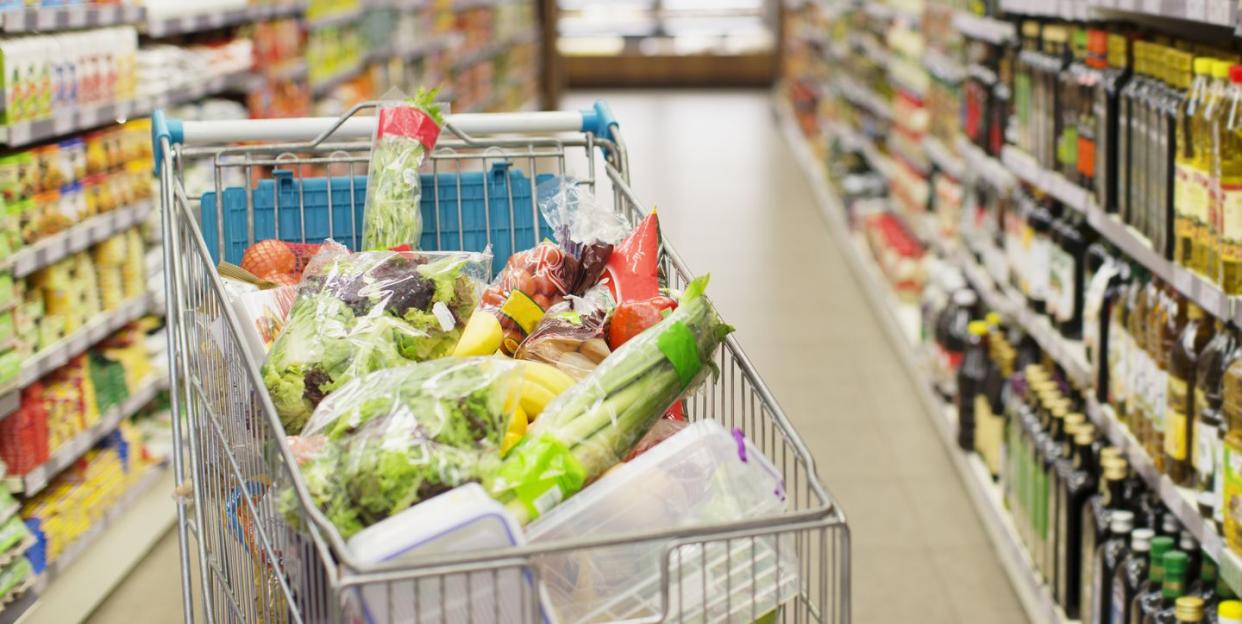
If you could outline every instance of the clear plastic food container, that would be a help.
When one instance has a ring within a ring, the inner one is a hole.
[[[746,520],[780,514],[787,508],[781,475],[750,441],[712,421],[701,420],[606,475],[526,528],[529,541],[537,543]],[[669,588],[667,611],[691,622],[752,622],[777,609],[781,603],[796,596],[799,565],[792,540],[787,537],[778,547],[775,539],[769,536],[677,546],[668,552]],[[536,566],[558,620],[565,623],[614,621],[653,620],[662,614],[661,577],[668,541],[656,541],[538,557]]]

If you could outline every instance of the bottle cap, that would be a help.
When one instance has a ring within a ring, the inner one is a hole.
[[[982,337],[987,335],[989,330],[987,322],[980,320],[969,321],[969,323],[967,328],[970,335]]]
[[[953,303],[961,307],[969,307],[975,305],[977,298],[973,290],[963,289],[955,292],[952,299]]]
[[[1231,64],[1228,60],[1213,60],[1212,71],[1212,75],[1214,79],[1221,80],[1229,78]]]
[[[1163,554],[1162,561],[1165,570],[1166,578],[1173,575],[1183,574],[1186,570],[1189,558],[1185,553],[1178,550],[1171,550]]]
[[[1074,443],[1081,445],[1089,445],[1094,439],[1094,426],[1085,423],[1079,426],[1074,437]]]
[[[1227,600],[1221,602],[1218,606],[1218,614],[1224,624],[1223,619],[1228,618],[1236,620],[1242,620],[1242,601],[1234,600]]]
[[[1100,450],[1101,464],[1108,463],[1108,460],[1113,459],[1123,459],[1122,450],[1114,446],[1107,446]]]
[[[1085,417],[1082,413],[1072,412],[1065,415],[1065,425],[1067,428],[1072,426],[1077,428],[1083,426],[1085,423]]]
[[[1131,531],[1131,550],[1137,552],[1148,552],[1151,546],[1151,542],[1154,536],[1154,531],[1147,528],[1140,528]]]
[[[1127,474],[1127,464],[1124,459],[1116,458],[1109,458],[1102,461],[1103,472],[1105,479],[1114,481],[1126,479]]]
[[[1180,528],[1176,517],[1171,513],[1165,513],[1162,518],[1162,532],[1166,534],[1175,535],[1179,533]]]
[[[1230,69],[1230,79],[1232,83],[1237,84],[1242,84],[1242,65],[1233,65]]]
[[[1209,75],[1211,72],[1213,59],[1209,57],[1198,57],[1194,59],[1193,66],[1193,70],[1196,75]]]
[[[1109,526],[1111,531],[1116,534],[1122,535],[1129,534],[1133,527],[1134,516],[1132,512],[1124,510],[1119,510],[1111,512]]]
[[[996,312],[988,312],[985,317],[985,320],[988,325],[992,327],[999,327],[1002,323],[1002,318],[1000,314]]]
[[[1192,535],[1187,530],[1183,530],[1180,532],[1178,545],[1179,549],[1189,552],[1195,551],[1198,547]]]
[[[1203,616],[1204,604],[1203,599],[1197,596],[1184,596],[1177,598],[1175,604],[1175,616],[1178,620],[1192,622],[1200,621]]]

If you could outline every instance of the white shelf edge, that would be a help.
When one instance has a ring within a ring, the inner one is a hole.
[[[139,224],[149,216],[154,206],[150,199],[95,216],[75,224],[56,234],[37,241],[18,250],[0,263],[0,271],[10,271],[15,279],[24,277],[100,242],[111,238]]]

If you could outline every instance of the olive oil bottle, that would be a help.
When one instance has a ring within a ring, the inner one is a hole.
[[[1214,337],[1204,348],[1196,365],[1196,374],[1193,395],[1193,411],[1195,418],[1194,442],[1191,446],[1192,460],[1196,475],[1195,491],[1199,510],[1205,516],[1220,524],[1220,504],[1223,483],[1221,467],[1224,439],[1226,429],[1222,411],[1222,383],[1226,371],[1237,357],[1238,342],[1235,330],[1216,319]]]
[[[1131,604],[1149,574],[1151,542],[1155,533],[1149,528],[1137,528],[1130,533],[1130,548],[1126,557],[1114,572],[1111,588],[1110,615],[1105,621],[1111,623],[1125,624],[1129,621]]]
[[[1196,252],[1196,241],[1203,237],[1198,232],[1206,226],[1206,186],[1201,186],[1200,177],[1204,176],[1201,156],[1204,144],[1211,142],[1203,129],[1201,121],[1204,95],[1210,82],[1211,59],[1201,57],[1194,60],[1194,78],[1177,127],[1177,148],[1175,162],[1175,234],[1174,261],[1187,267],[1198,268],[1197,258],[1203,251]],[[1201,206],[1203,215],[1199,214]]]
[[[1213,131],[1219,133],[1219,141],[1214,141],[1215,150],[1213,161],[1218,182],[1218,196],[1215,203],[1219,208],[1220,216],[1219,263],[1219,283],[1227,295],[1242,295],[1242,67],[1232,66],[1230,70],[1230,82],[1226,96],[1228,112],[1222,116],[1219,129],[1213,124]]]
[[[1111,602],[1112,598],[1111,584],[1116,571],[1121,565],[1128,552],[1128,537],[1133,528],[1134,513],[1127,510],[1116,510],[1109,515],[1107,538],[1097,547],[1092,574],[1092,594],[1088,612],[1084,614],[1083,621],[1099,624],[1105,622],[1112,612]]]
[[[1077,619],[1080,607],[1081,575],[1081,559],[1078,555],[1082,547],[1082,526],[1079,521],[1084,507],[1092,494],[1098,490],[1097,474],[1099,469],[1094,454],[1095,428],[1089,424],[1080,424],[1074,432],[1072,451],[1058,466],[1061,477],[1061,490],[1057,520],[1056,572],[1055,576],[1054,595],[1070,619]]]
[[[1128,618],[1124,621],[1128,624],[1141,624],[1144,612],[1144,605],[1153,601],[1158,603],[1163,585],[1165,575],[1164,558],[1166,554],[1173,551],[1174,541],[1170,536],[1156,536],[1150,540],[1149,562],[1147,578],[1135,593],[1127,610]]]
[[[1128,166],[1123,159],[1124,150],[1121,146],[1124,135],[1119,131],[1122,117],[1120,97],[1130,78],[1129,39],[1122,34],[1107,33],[1106,37],[1106,67],[1102,69],[1101,83],[1096,92],[1095,109],[1096,137],[1095,197],[1097,204],[1109,213],[1117,213],[1119,204],[1119,187],[1124,183],[1122,179]]]
[[[1117,457],[1107,457],[1100,460],[1103,478],[1099,491],[1091,496],[1082,510],[1081,522],[1080,575],[1081,590],[1080,594],[1081,616],[1084,622],[1100,622],[1102,598],[1097,595],[1096,588],[1103,589],[1104,578],[1110,578],[1097,565],[1098,546],[1105,541],[1111,518],[1115,512],[1128,511],[1123,491],[1127,468],[1126,461]]]
[[[1163,447],[1165,470],[1174,482],[1185,487],[1193,487],[1197,475],[1190,459],[1190,450],[1194,445],[1194,393],[1196,368],[1199,356],[1212,336],[1213,326],[1205,317],[1203,310],[1193,303],[1185,305],[1186,320],[1168,358],[1168,376],[1166,412],[1166,428]]]
[[[1205,277],[1221,284],[1224,263],[1222,254],[1225,229],[1222,198],[1222,168],[1231,155],[1225,151],[1230,143],[1227,122],[1231,106],[1229,95],[1228,62],[1216,59],[1211,62],[1211,80],[1207,88],[1203,123],[1207,131],[1208,137],[1203,156],[1203,164],[1206,171],[1206,184],[1208,196],[1208,217],[1209,229],[1205,254]]]
[[[1212,131],[1208,121],[1207,112],[1213,107],[1212,68],[1214,60],[1209,57],[1197,57],[1193,63],[1194,78],[1191,97],[1187,112],[1190,117],[1189,141],[1190,157],[1186,165],[1186,185],[1184,189],[1183,198],[1193,220],[1193,227],[1188,257],[1177,256],[1177,261],[1192,269],[1213,279],[1215,270],[1209,258],[1216,235],[1210,212],[1211,196]]]
[[[1236,554],[1242,555],[1242,358],[1236,358],[1229,366],[1224,375],[1222,386],[1223,397],[1222,404],[1222,412],[1227,428],[1224,443],[1221,466],[1223,477],[1221,507],[1223,535],[1228,546]]]

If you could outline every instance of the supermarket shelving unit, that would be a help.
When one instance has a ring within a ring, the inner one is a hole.
[[[1066,622],[1025,552],[996,486],[976,456],[959,451],[955,440],[956,412],[931,389],[917,351],[917,334],[907,318],[918,313],[897,301],[867,248],[851,236],[843,207],[828,182],[826,169],[811,148],[812,139],[835,139],[845,149],[857,153],[869,168],[891,181],[893,164],[871,137],[821,119],[826,137],[807,137],[795,121],[782,86],[775,94],[781,127],[813,187],[833,236],[874,308],[916,386],[927,413],[941,433],[963,481],[1032,622]],[[1095,373],[1079,343],[1064,339],[1043,317],[1030,310],[1021,295],[993,278],[974,256],[984,255],[990,242],[964,240],[965,249],[945,250],[936,237],[925,235],[922,224],[906,220],[907,225],[945,262],[958,267],[987,307],[1000,312],[1024,329],[1065,372],[1070,381],[1087,396],[1087,416],[1112,445],[1122,449],[1129,463],[1209,555],[1218,561],[1222,577],[1237,592],[1242,593],[1242,560],[1226,546],[1213,521],[1202,517],[1193,493],[1158,471],[1146,451],[1109,407],[1094,399]],[[1103,238],[1213,316],[1242,324],[1242,297],[1227,297],[1217,286],[1162,256],[1142,235],[1096,205],[1091,192],[1040,166],[1033,157],[1008,144],[997,159],[960,136],[951,146],[937,139],[925,139],[921,145],[928,162],[964,181],[986,180],[994,189],[1005,190],[1026,182],[1086,216],[1087,223]],[[1150,25],[1173,19],[1174,28],[1196,28],[1214,35],[1242,33],[1242,17],[1234,0],[1092,0],[1088,3],[1047,0],[1002,0],[1001,9],[1011,13],[1079,20],[1089,17],[1129,17]],[[853,107],[883,121],[894,117],[890,103],[840,71],[825,83],[800,85],[818,94],[829,88]],[[953,27],[964,36],[996,44],[1011,42],[1017,37],[1014,22],[959,12],[952,17]],[[845,56],[817,32],[797,33],[815,44],[830,63],[841,64]],[[908,19],[888,5],[874,2],[864,5],[864,11],[875,19]],[[842,3],[820,0],[789,5],[817,4],[832,10]]]
[[[457,52],[464,39],[455,32],[441,32],[416,41],[403,37],[370,43],[361,59],[332,76],[311,81],[307,59],[299,57],[274,67],[262,67],[205,78],[188,87],[136,100],[59,110],[49,119],[0,126],[0,153],[69,137],[166,108],[227,94],[242,94],[262,88],[267,80],[306,83],[314,97],[322,97],[373,67],[409,64],[432,53],[447,53],[450,83],[442,85],[442,97],[450,101],[457,73],[494,59],[519,45],[540,44],[543,0],[459,0],[435,5],[456,12],[530,3],[536,20],[527,29],[467,54]],[[0,623],[82,621],[166,533],[175,520],[171,469],[157,464],[141,475],[106,513],[103,520],[64,551],[43,573],[0,597]],[[0,12],[0,37],[133,24],[146,39],[178,38],[281,18],[300,19],[304,32],[360,22],[372,11],[418,11],[430,7],[435,0],[361,0],[351,9],[308,17],[308,0],[290,1],[169,17],[151,16],[140,4],[20,9]],[[153,295],[138,298],[94,319],[79,330],[25,360],[15,379],[0,386],[0,419],[18,410],[22,389],[140,317],[164,314],[160,297]],[[144,201],[76,224],[64,231],[27,246],[0,261],[0,270],[19,279],[143,222],[159,207]],[[51,480],[166,388],[169,380],[156,373],[119,405],[100,415],[96,423],[52,451],[47,461],[24,475],[5,478],[9,490],[29,496],[43,490]],[[481,111],[512,105],[502,100],[500,87],[493,87],[490,100],[474,102],[467,109]],[[531,111],[549,102],[538,88],[520,108]],[[0,561],[22,555],[28,543],[0,554]],[[17,507],[0,511],[4,520],[18,512]],[[536,82],[544,77],[536,67]]]

